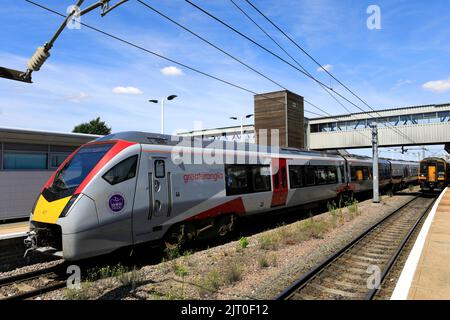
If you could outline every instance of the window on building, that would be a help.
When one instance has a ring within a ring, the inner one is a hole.
[[[106,181],[112,185],[114,185],[133,178],[136,176],[137,161],[138,157],[137,155],[125,159],[116,165],[105,174],[104,173],[103,177]]]
[[[50,157],[50,166],[55,169],[59,167],[69,155],[70,154],[51,154]]]
[[[47,169],[47,153],[35,153],[17,152],[5,151],[3,158],[3,168],[9,170],[36,170],[40,169],[43,170]]]
[[[310,127],[310,132],[313,133],[318,133],[319,131],[319,125],[317,124],[312,124]]]

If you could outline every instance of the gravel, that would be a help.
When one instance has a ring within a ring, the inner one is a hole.
[[[414,196],[407,193],[417,192],[417,186],[413,191],[405,190],[401,194],[390,197],[383,195],[381,204],[375,204],[369,199],[358,204],[359,214],[325,233],[300,242],[284,244],[273,250],[261,249],[260,236],[273,232],[279,232],[305,221],[283,226],[247,237],[248,245],[245,249],[236,241],[200,251],[154,265],[142,267],[126,280],[119,276],[87,283],[77,295],[72,294],[68,295],[67,290],[61,290],[42,295],[41,299],[123,299],[127,300],[172,299],[272,299],[295,280],[379,220],[410,200]],[[329,221],[330,213],[324,213],[314,217],[314,222]]]

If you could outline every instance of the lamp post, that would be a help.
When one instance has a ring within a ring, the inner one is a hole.
[[[178,96],[176,95],[171,95],[164,99],[161,99],[161,134],[164,134],[164,104],[166,100],[169,101],[174,99]],[[153,103],[157,103],[160,101],[153,99],[148,101]]]
[[[243,126],[243,122],[244,118],[250,118],[254,115],[252,114],[247,114],[249,115],[242,116],[238,118],[239,117],[230,117],[230,119],[235,120],[236,120],[240,119],[241,133],[241,142],[245,141],[244,140],[244,136],[243,138],[244,133]]]

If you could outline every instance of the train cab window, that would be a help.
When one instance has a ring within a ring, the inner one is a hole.
[[[155,176],[157,178],[164,178],[165,176],[165,164],[164,160],[155,160],[154,164]]]
[[[290,186],[293,190],[295,188],[299,188],[303,187],[303,167],[301,166],[289,166],[289,172]]]
[[[306,185],[309,186],[315,185],[315,168],[313,167],[308,167],[310,166],[306,167]]]
[[[137,155],[125,159],[116,165],[103,175],[103,179],[105,179],[109,184],[114,185],[130,179],[134,178],[136,174],[137,161],[138,157]]]
[[[326,168],[322,167],[318,167],[316,170],[317,183],[320,184],[326,184],[327,182],[327,172]]]
[[[327,183],[333,184],[337,183],[337,174],[336,167],[331,166],[327,168]]]

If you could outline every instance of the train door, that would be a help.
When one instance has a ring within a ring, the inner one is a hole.
[[[286,159],[273,159],[272,166],[273,194],[272,198],[271,207],[282,206],[286,204],[287,197],[288,193],[287,172],[287,168]]]
[[[172,215],[172,175],[174,170],[174,166],[170,157],[149,155],[148,153],[143,153],[147,155],[141,158],[138,180],[136,189],[135,204],[133,212],[133,226],[134,242],[136,243],[158,239],[162,237],[164,231],[163,224]]]
[[[431,182],[435,182],[436,180],[436,166],[433,164],[429,164],[428,167],[428,181]]]
[[[172,163],[170,159],[159,157],[152,157],[148,160],[152,163],[148,166],[154,169],[150,172],[148,177],[149,181],[149,186],[152,186],[152,191],[150,194],[150,206],[149,219],[164,220],[171,215],[172,207],[172,180],[170,167]]]

